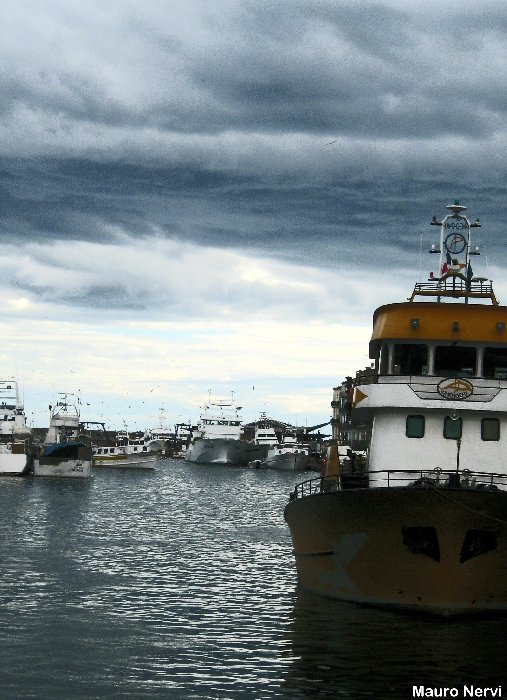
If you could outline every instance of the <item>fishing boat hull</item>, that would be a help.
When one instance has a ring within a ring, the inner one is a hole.
[[[498,490],[408,488],[357,489],[316,493],[293,500],[285,507],[285,518],[291,532],[299,582],[305,588],[322,595],[355,602],[408,608],[449,616],[489,610],[507,610],[507,492]]]
[[[14,443],[0,445],[0,476],[22,476],[29,472],[31,465],[31,456],[30,451],[24,442]]]
[[[263,457],[266,451],[263,447],[240,440],[234,440],[222,438],[199,438],[189,445],[185,454],[185,459],[194,463],[220,464],[234,466],[246,466],[250,461]]]
[[[46,457],[34,458],[33,471],[34,476],[39,477],[85,478],[84,479],[92,477],[92,464],[91,459],[61,459]]]
[[[94,455],[92,462],[94,468],[98,468],[105,467],[110,468],[133,469],[144,469],[151,470],[155,469],[158,453],[129,453],[125,454]]]
[[[275,455],[264,460],[255,460],[248,463],[253,468],[272,469],[280,471],[293,472],[299,472],[307,469],[309,462],[309,457],[307,453],[303,452],[299,452],[295,453],[288,453]]]

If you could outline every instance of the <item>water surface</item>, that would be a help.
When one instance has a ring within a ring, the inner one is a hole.
[[[412,685],[457,686],[472,682],[481,687],[504,684],[507,698],[503,645],[507,638],[506,618],[481,618],[453,623],[322,599],[297,589],[289,532],[283,520],[283,508],[294,483],[306,475],[192,464],[163,459],[155,472],[98,469],[90,482],[26,478],[0,479],[1,534],[0,539],[0,632],[1,648],[0,685],[2,698],[203,698],[412,698]]]

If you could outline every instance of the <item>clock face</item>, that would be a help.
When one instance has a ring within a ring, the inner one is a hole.
[[[462,234],[457,232],[453,232],[446,236],[444,243],[446,250],[450,253],[455,254],[459,254],[465,249],[466,245],[466,239]]]

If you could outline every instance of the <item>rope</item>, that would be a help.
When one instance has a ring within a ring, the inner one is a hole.
[[[507,520],[501,519],[483,512],[461,503],[449,496],[445,493],[438,487],[428,481],[427,484],[429,486],[441,496],[452,502],[453,504],[473,513],[477,515],[480,515],[488,519],[493,520],[499,522],[503,524],[507,524]]]

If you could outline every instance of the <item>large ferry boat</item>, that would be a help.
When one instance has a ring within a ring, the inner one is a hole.
[[[408,301],[381,306],[374,312],[370,354],[377,371],[372,382],[354,387],[352,420],[371,420],[371,442],[365,472],[348,473],[338,464],[335,474],[298,484],[284,511],[291,532],[299,581],[303,587],[324,595],[357,602],[405,607],[446,615],[507,609],[507,307],[498,305],[490,280],[472,275],[471,256],[480,252],[471,242],[472,230],[480,226],[479,219],[472,223],[464,213],[466,208],[455,201],[441,222],[434,216],[432,224],[440,227],[440,244],[429,251],[439,255],[439,268],[427,281],[417,283]]]
[[[0,380],[0,475],[16,476],[25,474],[31,469],[32,455],[32,442],[31,429],[27,426],[23,405],[19,396],[18,384],[14,379]]]
[[[54,405],[50,405],[50,425],[44,443],[40,449],[40,453],[34,457],[33,470],[34,476],[60,477],[71,478],[89,478],[92,474],[92,455],[91,440],[82,434],[80,427],[80,414],[77,400],[70,394],[60,393]]]

